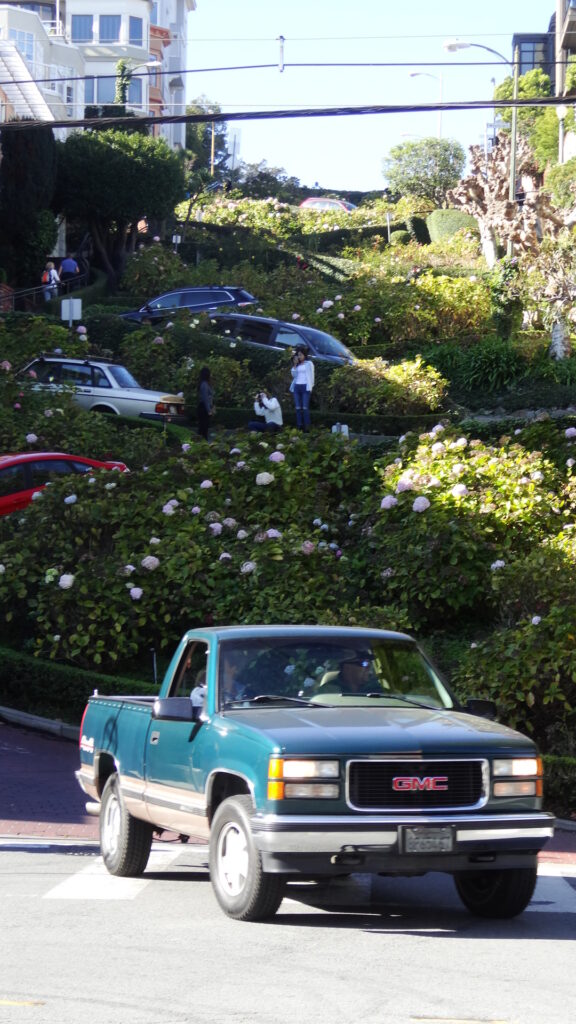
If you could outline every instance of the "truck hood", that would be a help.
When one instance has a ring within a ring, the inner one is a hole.
[[[534,755],[536,747],[530,739],[501,724],[454,710],[432,710],[409,707],[395,708],[369,707],[324,708],[316,705],[309,708],[276,708],[240,709],[226,712],[226,722],[233,720],[236,732],[258,733],[261,739],[265,736],[279,752],[290,754],[341,755],[397,754],[408,755],[501,756],[507,753]]]

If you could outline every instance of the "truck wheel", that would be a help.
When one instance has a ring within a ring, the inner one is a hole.
[[[274,916],[282,900],[284,889],[284,878],[279,875],[265,873],[262,869],[261,857],[254,845],[250,829],[251,798],[247,796],[236,796],[226,800],[217,808],[211,827],[209,861],[211,881],[218,902],[227,915],[233,919],[247,921],[264,921]]]
[[[117,876],[132,877],[141,875],[145,869],[150,855],[153,830],[151,826],[131,815],[126,809],[120,790],[119,782],[116,775],[111,775],[103,790],[99,820],[100,846],[105,866],[110,873]]]
[[[537,877],[537,868],[508,869],[455,874],[454,879],[459,897],[470,912],[481,917],[499,919],[511,918],[521,913],[530,902],[535,888]]]

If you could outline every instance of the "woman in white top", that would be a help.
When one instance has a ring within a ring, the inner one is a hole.
[[[293,379],[290,389],[293,393],[296,413],[296,423],[298,428],[308,432],[310,425],[310,399],[314,384],[314,365],[308,354],[308,350],[303,347],[298,347],[295,352],[291,371]]]

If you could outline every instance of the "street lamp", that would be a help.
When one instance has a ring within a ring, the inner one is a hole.
[[[519,48],[517,44],[514,49],[513,61],[508,60],[502,53],[484,45],[455,39],[445,41],[443,45],[448,52],[456,52],[463,49],[472,48],[480,48],[496,56],[513,70],[513,98],[514,104],[512,108],[510,166],[509,180],[509,202],[516,203],[516,168],[517,146],[517,106],[519,82]],[[507,255],[511,256],[513,252],[513,243],[509,239],[507,247]]]
[[[115,94],[114,103],[125,105],[127,101],[129,85],[135,72],[142,68],[152,68],[161,66],[161,61],[157,60],[153,60],[131,66],[127,59],[121,58],[116,65],[116,75]]]
[[[559,133],[558,156],[559,165],[564,163],[564,152],[565,130],[565,120],[568,113],[568,106],[561,104],[555,108],[559,123]]]
[[[439,104],[442,104],[443,98],[443,80],[442,75],[437,75],[426,72],[412,72],[409,77],[429,77],[435,79],[439,84]],[[442,136],[442,111],[440,107],[438,111],[438,119],[437,136],[439,140]]]

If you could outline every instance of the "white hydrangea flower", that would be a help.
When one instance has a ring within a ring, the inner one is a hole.
[[[425,512],[430,506],[430,502],[427,498],[423,496],[418,496],[414,501],[412,507],[412,511],[419,513]]]

